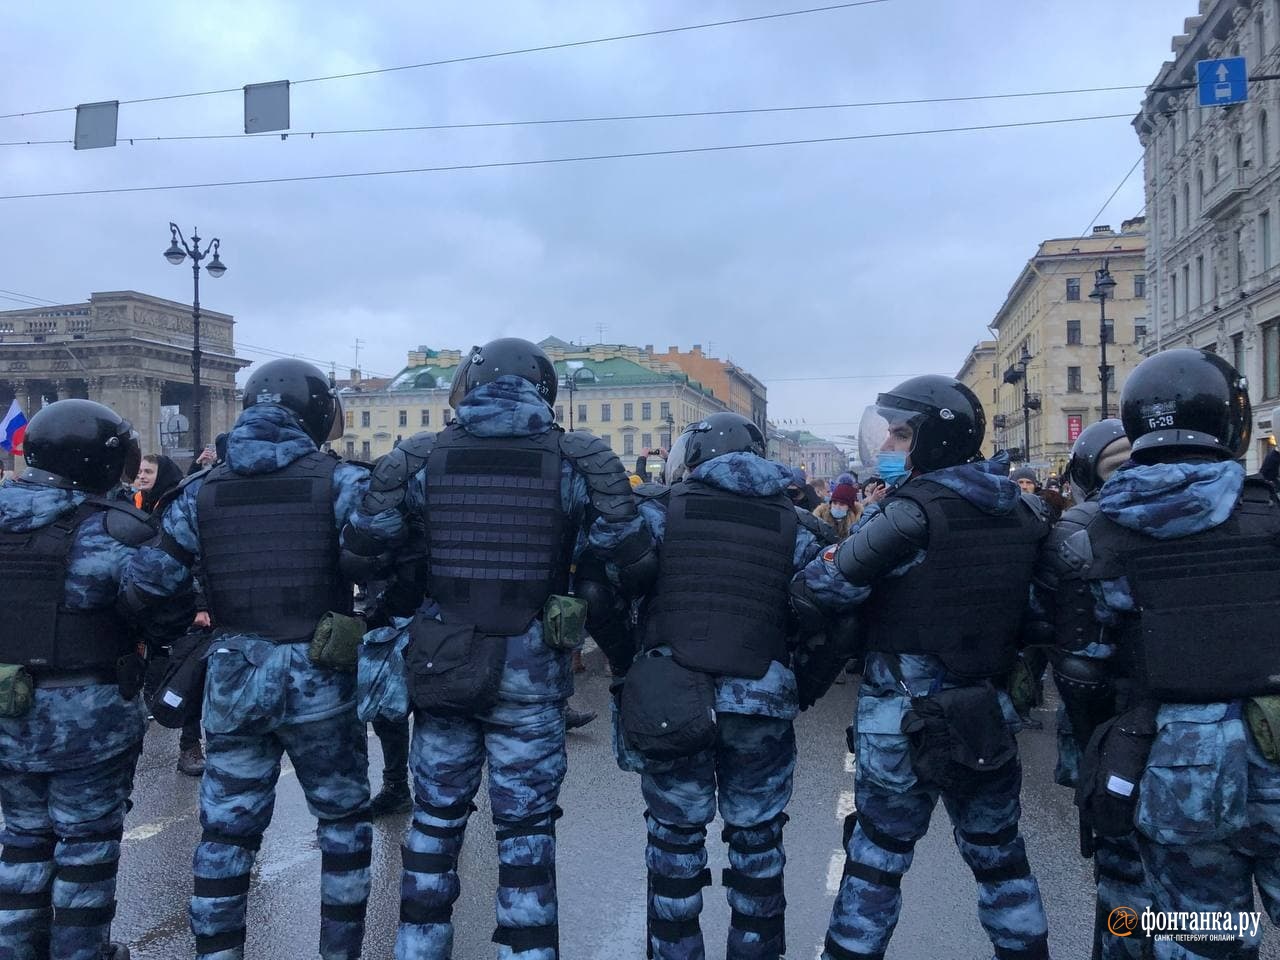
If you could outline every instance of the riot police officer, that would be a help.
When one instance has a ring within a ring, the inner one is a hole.
[[[1057,717],[1058,759],[1055,781],[1074,788],[1078,782],[1080,758],[1096,727],[1128,704],[1130,685],[1114,676],[1111,647],[1093,619],[1094,597],[1082,571],[1087,559],[1077,555],[1067,541],[1086,527],[1099,510],[1099,494],[1104,482],[1130,457],[1130,445],[1120,420],[1112,418],[1086,426],[1073,445],[1067,472],[1075,504],[1063,513],[1043,545],[1033,578],[1029,633],[1035,642],[1051,644],[1054,680],[1062,702]],[[1143,936],[1117,937],[1106,928],[1112,910],[1123,905],[1139,912],[1151,904],[1133,831],[1118,836],[1094,835],[1091,823],[1081,823],[1082,853],[1094,857],[1097,891],[1093,960],[1144,960],[1150,945]]]
[[[486,761],[499,860],[495,941],[500,956],[544,960],[558,956],[558,914],[555,878],[555,823],[561,814],[557,799],[566,768],[564,707],[572,688],[571,637],[557,635],[548,609],[564,610],[572,563],[585,547],[625,582],[639,577],[652,553],[652,538],[638,513],[624,468],[604,441],[583,433],[564,433],[553,423],[557,373],[545,353],[528,341],[507,337],[473,349],[454,374],[450,400],[457,420],[438,434],[419,434],[403,442],[375,466],[370,494],[344,534],[345,559],[353,575],[367,579],[395,569],[400,579],[420,577],[415,603],[423,601],[412,622],[403,661],[415,710],[411,761],[417,803],[403,853],[402,905],[396,953],[401,960],[449,957],[453,946],[452,907],[460,891],[456,859]],[[417,565],[398,562],[406,554],[423,558]]]
[[[1108,478],[1088,526],[1068,539],[1065,549],[1086,559],[1085,575],[1095,599],[1098,618],[1115,653],[1116,670],[1136,687],[1128,708],[1097,734],[1081,767],[1081,802],[1092,812],[1107,811],[1135,827],[1155,911],[1251,911],[1255,881],[1272,920],[1280,919],[1280,812],[1264,798],[1280,796],[1280,758],[1273,735],[1280,684],[1275,631],[1280,612],[1280,507],[1268,482],[1248,476],[1237,461],[1247,451],[1252,414],[1245,379],[1227,362],[1213,353],[1182,347],[1146,358],[1130,375],[1121,393],[1121,420],[1132,446],[1131,461]],[[1231,941],[1159,939],[1153,945],[1157,958],[1258,957],[1259,929],[1235,927]]]
[[[966,386],[949,377],[921,375],[879,396],[875,410],[863,422],[863,446],[893,490],[845,542],[808,566],[792,587],[799,608],[857,612],[865,636],[866,660],[856,719],[857,810],[845,823],[846,863],[823,954],[827,960],[865,960],[882,957],[899,917],[901,882],[940,795],[955,827],[955,842],[979,885],[979,915],[999,958],[1047,958],[1046,918],[1018,830],[1021,771],[1013,735],[1018,716],[1000,684],[1013,665],[1036,551],[1047,532],[1046,522],[1008,477],[1007,458],[979,459],[986,418],[978,400]]]
[[[139,623],[126,621],[115,607],[125,564],[154,533],[141,511],[106,497],[127,470],[136,471],[140,453],[133,427],[101,403],[68,398],[43,407],[29,422],[25,443],[26,471],[0,489],[0,577],[6,585],[7,624],[0,636],[0,798],[4,819],[0,857],[0,955],[13,960],[73,960],[128,959],[124,946],[109,943],[123,823],[147,720],[139,692],[146,660],[140,653]],[[181,634],[195,611],[189,591],[166,619],[145,623],[145,638],[161,644]]]
[[[338,574],[339,531],[368,489],[368,470],[320,451],[317,446],[340,435],[344,422],[338,397],[320,370],[300,360],[282,358],[253,369],[244,389],[243,410],[227,439],[226,461],[188,478],[163,519],[161,544],[144,549],[129,567],[126,598],[137,608],[163,607],[176,587],[189,582],[193,564],[201,564],[202,584],[216,629],[209,652],[204,708],[208,760],[200,792],[202,836],[195,853],[190,918],[198,955],[226,960],[244,955],[245,914],[252,864],[271,816],[282,756],[287,753],[317,821],[317,839],[321,853],[320,956],[326,960],[350,960],[360,955],[370,878],[371,842],[366,731],[356,714],[354,658],[349,665],[308,652],[321,622],[351,625],[352,585]]]
[[[627,675],[622,716],[623,731],[672,730],[678,736],[706,717],[706,703],[690,703],[689,721],[679,714],[678,697],[691,683],[704,688],[715,713],[714,733],[701,743],[666,751],[659,736],[656,750],[639,761],[648,835],[648,949],[656,960],[702,958],[705,952],[699,921],[703,888],[711,882],[705,846],[706,828],[720,808],[730,864],[723,877],[732,911],[726,956],[756,960],[780,957],[785,949],[782,835],[795,762],[794,719],[798,711],[796,679],[790,668],[790,579],[819,553],[818,519],[795,508],[785,491],[792,480],[790,469],[766,459],[766,438],[753,422],[737,413],[717,413],[689,426],[681,437],[684,479],[641,502],[660,543],[658,577],[643,610],[643,654]],[[643,753],[648,740],[631,743]]]

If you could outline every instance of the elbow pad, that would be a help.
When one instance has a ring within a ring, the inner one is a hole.
[[[826,629],[827,618],[817,601],[810,587],[801,580],[792,580],[789,589],[791,605],[800,634],[804,635],[821,633]]]
[[[860,527],[839,548],[836,560],[840,572],[848,582],[856,586],[868,586],[910,559],[919,551],[926,548],[928,541],[928,523],[923,510],[913,501],[896,497],[885,504],[881,511]]]

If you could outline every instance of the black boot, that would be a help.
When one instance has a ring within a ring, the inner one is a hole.
[[[370,815],[375,818],[396,814],[402,814],[412,811],[413,803],[408,787],[407,780],[391,781],[384,780],[381,791],[372,800],[370,806]]]

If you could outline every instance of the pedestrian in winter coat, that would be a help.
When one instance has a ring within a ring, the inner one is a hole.
[[[821,504],[812,511],[813,515],[834,527],[840,539],[845,539],[857,523],[862,513],[862,506],[858,501],[856,489],[852,484],[844,483],[836,486],[832,492],[830,502]]]

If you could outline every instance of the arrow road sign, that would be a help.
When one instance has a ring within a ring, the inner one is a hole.
[[[1248,83],[1246,61],[1244,56],[1213,60],[1204,60],[1197,62],[1197,76],[1198,106],[1203,107],[1222,106],[1246,101],[1248,94]]]

